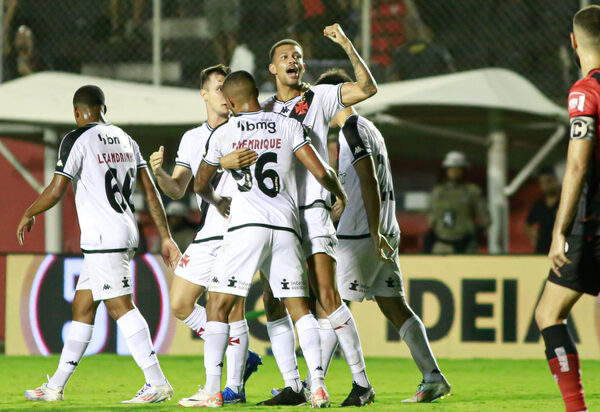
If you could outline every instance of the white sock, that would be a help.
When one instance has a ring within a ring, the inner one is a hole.
[[[246,319],[229,323],[230,328],[229,333],[229,344],[226,351],[227,365],[227,378],[226,387],[230,388],[235,392],[239,394],[243,387],[243,377],[245,368],[246,360],[248,356],[249,338],[249,328]]]
[[[326,376],[331,361],[338,344],[338,340],[336,334],[328,318],[322,318],[318,319],[320,340],[321,344],[321,362]]]
[[[328,316],[328,318],[333,328],[351,371],[354,382],[363,387],[369,387],[369,382],[366,373],[366,368],[359,336],[352,314],[346,305],[342,302],[341,306]]]
[[[298,334],[299,343],[304,355],[306,363],[311,375],[311,390],[315,391],[320,387],[324,387],[324,369],[321,363],[321,347],[319,335],[319,325],[313,314],[308,314],[300,318],[296,323],[296,327]]]
[[[164,385],[167,381],[160,367],[159,362],[154,350],[147,322],[137,308],[135,308],[119,318],[116,323],[126,340],[127,346],[135,361],[142,370],[144,374],[146,382],[154,386]]]
[[[213,321],[208,321],[206,325],[204,336],[205,343],[204,350],[204,362],[206,373],[206,383],[204,389],[207,394],[212,395],[221,391],[221,379],[223,367],[223,360],[228,344],[230,324],[226,323]]]
[[[426,330],[422,322],[419,317],[413,316],[404,322],[399,331],[401,339],[405,341],[408,346],[412,356],[416,364],[422,373],[425,382],[434,382],[439,381],[443,378],[440,370],[432,351],[426,334]]]
[[[56,390],[60,387],[64,388],[80,361],[91,339],[93,329],[93,325],[72,321],[70,325],[62,351],[58,367],[56,371],[47,384],[50,389]]]
[[[291,387],[294,391],[298,392],[302,389],[295,351],[295,336],[291,317],[289,315],[272,322],[267,322],[267,329],[271,344],[272,351],[280,371],[285,381],[285,386]]]
[[[207,318],[205,308],[195,303],[195,307],[192,312],[183,322],[188,326],[202,339],[205,331]]]

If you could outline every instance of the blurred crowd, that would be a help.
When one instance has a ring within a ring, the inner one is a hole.
[[[563,97],[577,74],[569,44],[570,17],[579,6],[579,0],[448,0],[435,2],[424,0],[370,0],[370,49],[372,70],[379,82],[402,80],[492,66],[499,66],[514,70],[528,78],[546,94],[556,100]],[[294,37],[303,44],[306,59],[311,62],[307,80],[333,64],[346,62],[343,53],[323,38],[321,29],[329,23],[339,22],[357,47],[362,50],[361,27],[362,0],[161,0],[161,27],[163,70],[165,83],[196,87],[201,68],[218,63],[227,63],[234,67],[253,71],[264,88],[269,88],[269,79],[263,69],[268,63],[267,51],[273,42],[284,37]],[[4,0],[3,43],[4,80],[47,69],[106,75],[138,77],[130,80],[148,81],[152,56],[152,0],[54,0],[50,2],[35,0]],[[137,64],[136,71],[118,69],[128,64]]]

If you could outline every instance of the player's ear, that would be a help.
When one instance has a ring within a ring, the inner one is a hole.
[[[201,88],[200,91],[201,96],[204,100],[206,97],[207,91],[205,89]]]
[[[107,107],[106,105],[102,105],[102,106],[101,110],[103,114],[106,114],[107,112]]]
[[[577,49],[577,43],[576,38],[574,32],[571,32],[570,34],[571,44],[573,49]]]
[[[270,63],[268,67],[269,68],[269,72],[274,75],[278,74],[276,72],[276,68],[274,64],[272,63]]]

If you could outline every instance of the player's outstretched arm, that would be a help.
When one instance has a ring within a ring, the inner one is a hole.
[[[594,142],[586,139],[576,139],[569,142],[567,158],[567,164],[562,186],[561,196],[552,235],[552,241],[548,256],[552,263],[552,270],[560,277],[559,267],[572,262],[566,257],[565,248],[565,234],[573,218],[581,192],[590,157],[593,151]]]
[[[394,251],[387,241],[385,237],[381,235],[380,230],[381,199],[376,171],[372,156],[368,156],[358,161],[353,165],[359,178],[361,193],[366,212],[370,234],[375,246],[377,255],[381,258],[388,261],[393,261],[389,257]]]
[[[332,212],[341,214],[347,202],[347,196],[339,180],[335,171],[329,166],[322,159],[311,144],[305,144],[294,152],[296,156],[323,187],[335,195],[337,199]]]
[[[344,83],[341,87],[341,93],[342,103],[346,106],[350,106],[360,102],[374,95],[377,91],[377,84],[366,64],[357,52],[352,43],[346,36],[338,23],[325,27],[324,31],[324,35],[342,47],[346,53],[353,67],[356,83]]]
[[[217,170],[217,167],[210,165],[203,160],[199,165],[194,184],[194,191],[210,204],[216,207],[217,211],[225,218],[229,218],[229,209],[231,201],[231,198],[227,197],[222,197],[217,194],[210,183]]]
[[[67,189],[71,180],[64,176],[65,175],[55,174],[51,183],[47,186],[36,200],[25,211],[18,225],[17,232],[18,244],[22,246],[24,241],[24,229],[26,228],[29,233],[35,222],[35,216],[46,211],[54,206],[60,201]]]
[[[149,207],[149,211],[157,227],[161,241],[161,253],[163,260],[171,269],[175,268],[181,255],[178,247],[172,239],[168,224],[164,207],[157,189],[146,168],[140,168],[138,171],[143,188],[145,196],[148,202]]]
[[[220,158],[220,164],[223,169],[232,170],[240,169],[248,167],[255,163],[259,155],[254,151],[250,149],[245,148],[243,149],[237,149],[230,153]]]
[[[192,171],[186,167],[178,165],[176,165],[171,176],[163,169],[164,155],[164,146],[160,146],[159,150],[151,154],[150,159],[150,163],[153,172],[157,180],[158,185],[163,192],[173,200],[177,200],[182,198],[192,177]]]

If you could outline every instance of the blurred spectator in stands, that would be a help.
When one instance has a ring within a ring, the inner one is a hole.
[[[404,44],[392,52],[392,57],[391,62],[387,69],[387,80],[392,81],[403,80],[436,75],[457,71],[452,57],[447,49],[443,46],[435,42],[433,32],[420,19],[416,14],[410,14],[403,20],[404,32]]]
[[[42,69],[35,45],[35,40],[34,35],[31,29],[25,25],[21,25],[17,30],[14,39],[14,48],[16,52],[16,70],[19,76],[25,76]]]
[[[172,201],[167,205],[166,210],[167,218],[173,239],[180,249],[185,250],[189,244],[193,241],[197,231],[190,222],[190,212],[188,207],[182,202]]]
[[[391,54],[393,50],[403,45],[404,41],[404,31],[402,21],[408,12],[406,2],[402,0],[373,0],[371,14],[371,61],[377,65],[373,68],[375,77],[378,77],[385,72],[392,62]]]
[[[236,39],[238,33],[241,15],[240,11],[241,5],[239,0],[205,0],[204,5],[206,18],[208,22],[210,32],[213,37],[213,42],[215,49],[216,63],[229,64],[237,44]]]
[[[2,15],[2,23],[3,33],[2,40],[3,38],[2,51],[2,55],[6,57],[10,54],[11,50],[11,38],[10,38],[12,22],[17,8],[17,0],[4,0],[4,7]]]
[[[288,30],[292,35],[296,35],[299,42],[302,46],[304,54],[304,59],[311,59],[316,57],[315,50],[315,45],[316,39],[322,37],[323,29],[328,25],[332,23],[327,12],[327,6],[324,0],[287,0],[286,5],[287,5],[288,17],[290,25]]]
[[[543,169],[538,176],[538,184],[544,196],[535,202],[531,208],[526,221],[525,231],[535,249],[535,254],[547,254],[551,245],[553,228],[560,197],[560,185],[558,179],[555,174],[551,169]]]
[[[428,217],[431,225],[432,249],[433,254],[470,254],[477,253],[478,239],[479,232],[486,229],[490,222],[489,214],[480,188],[477,185],[463,181],[465,171],[469,166],[465,155],[459,151],[450,151],[445,157],[443,163],[447,180],[433,189]]]
[[[108,5],[108,14],[111,28],[110,41],[115,42],[125,35],[130,36],[136,36],[140,37],[144,34],[142,28],[144,21],[144,11],[146,4],[146,0],[129,0],[131,8],[132,17],[129,24],[123,22],[122,19],[123,15],[122,10],[123,0],[109,0]]]

